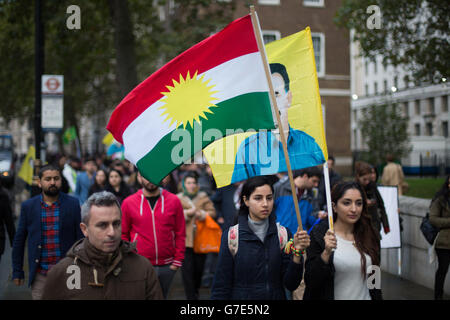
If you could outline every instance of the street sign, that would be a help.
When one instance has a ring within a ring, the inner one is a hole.
[[[63,129],[63,97],[50,97],[42,96],[42,109],[41,126],[43,130],[50,129]]]
[[[64,87],[63,78],[65,78],[61,75],[42,75],[42,90],[41,90],[43,95],[51,94],[52,95],[62,95],[64,91]]]

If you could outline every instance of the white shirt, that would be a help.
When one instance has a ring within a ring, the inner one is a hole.
[[[334,285],[334,292],[335,300],[371,300],[371,298],[367,284],[367,277],[363,277],[361,271],[361,256],[359,252],[352,242],[339,237],[336,233],[337,243],[337,248],[334,253],[333,263],[335,268]],[[366,253],[366,267],[371,266],[371,258]]]

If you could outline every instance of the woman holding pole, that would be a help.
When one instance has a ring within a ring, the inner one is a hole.
[[[319,299],[328,300],[378,300],[382,299],[379,281],[375,281],[375,286],[369,279],[368,270],[380,271],[372,266],[379,266],[380,256],[380,248],[379,241],[371,225],[367,210],[366,196],[361,186],[355,182],[341,182],[334,186],[331,196],[334,230],[329,229],[328,221],[324,220],[314,227],[310,234],[311,244],[306,252],[307,258],[305,265],[305,282],[306,286],[303,300]]]
[[[284,286],[291,291],[295,290],[299,285],[303,274],[303,258],[302,253],[309,245],[309,237],[306,231],[297,231],[292,239],[289,230],[276,224],[276,217],[273,213],[273,188],[266,176],[257,176],[247,180],[243,186],[240,199],[241,205],[239,211],[238,224],[223,232],[217,267],[220,272],[216,272],[212,288],[212,299],[223,300],[286,300]]]

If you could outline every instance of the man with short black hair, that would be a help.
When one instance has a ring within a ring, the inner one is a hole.
[[[139,254],[147,258],[156,269],[165,300],[168,297],[171,284],[176,272],[182,265],[185,253],[185,240],[186,236],[184,212],[181,202],[177,196],[163,189],[147,180],[138,172],[138,182],[144,187],[124,200],[121,207],[123,212],[122,225],[122,239],[131,242],[135,242]]]
[[[13,273],[13,280],[16,285],[22,285],[24,281],[23,263],[26,239],[28,252],[29,276],[28,286],[31,286],[33,300],[40,300],[48,271],[64,256],[73,243],[83,237],[79,226],[81,219],[79,203],[77,199],[61,192],[61,174],[57,167],[50,165],[44,165],[39,172],[39,186],[42,190],[42,193],[26,201],[22,205],[18,228],[14,238],[12,251]]]
[[[75,243],[69,251],[66,257],[59,262],[48,274],[48,279],[44,290],[43,299],[92,299],[96,300],[105,299],[111,300],[122,299],[144,300],[162,299],[162,293],[155,270],[149,261],[135,252],[135,247],[128,242],[121,240],[121,211],[120,206],[114,194],[106,191],[92,194],[83,205],[81,210],[82,214],[82,220],[80,227],[86,238]]]
[[[79,200],[81,206],[85,202],[88,197],[90,187],[94,184],[96,171],[97,170],[96,163],[94,158],[88,158],[85,162],[84,167],[83,165],[84,170],[77,175],[76,184],[75,195]]]
[[[288,154],[292,170],[318,165],[325,162],[325,158],[321,149],[313,137],[301,130],[292,128],[288,120],[288,110],[292,104],[292,93],[290,89],[290,80],[285,66],[279,63],[271,63],[270,67],[275,96],[279,110],[280,118],[286,140]],[[287,165],[281,141],[281,136],[278,129],[270,131],[261,131],[245,139],[240,145],[236,154],[234,167],[231,182],[233,183],[247,179],[254,176],[263,175],[269,175],[287,171]]]
[[[297,197],[299,201],[299,205],[303,229],[307,231],[312,227],[317,218],[312,215],[313,210],[313,206],[308,200],[307,191],[318,186],[321,174],[321,170],[316,167],[304,168],[306,169],[296,170],[293,172],[294,182],[296,189]],[[289,179],[283,179],[274,185],[275,212],[277,216],[277,220],[282,225],[286,227],[291,231],[297,232],[298,226],[297,216],[296,216]]]

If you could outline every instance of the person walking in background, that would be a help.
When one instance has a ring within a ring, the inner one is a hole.
[[[2,256],[4,252],[6,239],[6,232],[8,235],[11,247],[13,246],[13,241],[16,231],[14,223],[13,212],[10,198],[7,192],[3,186],[0,179],[0,262]]]
[[[242,184],[239,182],[217,189],[215,193],[212,195],[211,199],[214,204],[216,210],[217,216],[217,221],[220,226],[224,230],[228,229],[234,222],[237,216],[238,211],[239,207],[239,195],[240,191],[239,186]],[[237,199],[235,204],[235,198]]]
[[[95,179],[96,165],[94,158],[88,158],[84,165],[84,171],[80,172],[77,176],[76,183],[75,195],[79,200],[81,206],[85,202],[88,197],[90,187],[94,184]]]
[[[329,229],[328,220],[323,220],[311,230],[311,245],[306,251],[307,259],[305,265],[305,289],[303,300],[359,300],[382,299],[381,288],[369,289],[367,283],[367,268],[372,265],[380,266],[380,245],[378,236],[374,231],[370,223],[370,219],[367,213],[368,207],[365,194],[360,184],[353,182],[339,182],[333,189],[331,197],[333,211],[334,231]]]
[[[122,203],[125,198],[131,195],[131,191],[127,184],[124,181],[122,172],[116,169],[111,169],[108,174],[108,177],[106,185],[105,190],[110,192],[114,194],[118,200],[120,204]]]
[[[80,226],[85,238],[80,240],[75,243],[64,258],[49,271],[42,299],[56,299],[60,300],[75,299],[93,299],[97,300],[106,299],[129,299],[150,300],[163,298],[162,293],[155,270],[147,259],[135,253],[134,246],[128,242],[121,240],[121,214],[120,205],[115,196],[111,193],[104,191],[91,195],[82,206],[82,221]],[[78,279],[73,278],[78,271]]]
[[[76,187],[76,183],[78,172],[76,171],[80,168],[78,167],[80,162],[78,158],[70,157],[68,163],[67,162],[63,164],[62,174],[65,178],[66,179],[69,186],[69,189],[68,194],[73,195],[75,194]]]
[[[105,170],[101,169],[100,169],[98,170],[97,170],[94,181],[94,184],[90,187],[89,192],[89,196],[90,196],[94,193],[98,192],[105,191],[107,183],[107,173]]]
[[[304,168],[306,169],[296,170],[293,172],[294,182],[298,199],[303,229],[307,231],[312,227],[317,219],[313,214],[313,207],[308,197],[308,190],[318,186],[321,174],[320,170],[316,167]],[[274,185],[274,189],[275,211],[278,222],[289,229],[291,233],[295,233],[298,228],[298,222],[296,216],[295,209],[292,197],[292,193],[289,179],[285,179],[278,182]],[[319,218],[323,218],[321,215]]]
[[[61,178],[62,182],[61,187],[61,191],[67,194],[71,192],[70,186],[68,181],[64,175],[65,174],[61,174]],[[64,168],[67,164],[67,158],[64,154],[62,155],[55,162],[55,166],[57,162],[57,166],[58,165],[61,172],[63,172]]]
[[[309,246],[309,237],[305,231],[297,231],[292,240],[290,231],[276,224],[276,216],[272,211],[274,206],[273,193],[273,188],[266,176],[259,176],[248,179],[243,186],[240,200],[241,202],[237,225],[231,227],[223,233],[215,277],[213,282],[211,299],[216,300],[286,300],[284,286],[293,292],[299,285],[303,274],[303,260],[302,251]],[[292,256],[285,251],[286,247],[293,252]],[[291,239],[285,246],[283,240]]]
[[[195,253],[193,248],[197,221],[204,221],[207,215],[214,219],[216,215],[215,209],[213,204],[206,192],[199,191],[198,174],[194,171],[189,171],[184,177],[182,181],[182,187],[183,191],[177,194],[183,207],[186,224],[186,248],[184,261],[181,268],[183,281],[186,297],[189,300],[198,300],[204,266],[207,254]]]
[[[436,254],[438,259],[438,268],[435,275],[434,298],[437,300],[443,300],[443,289],[447,272],[448,272],[450,261],[450,176],[447,176],[444,183],[432,200],[429,218],[431,224],[440,229],[440,230],[435,241]]]
[[[164,298],[167,299],[172,281],[176,272],[182,265],[184,259],[186,234],[183,208],[180,201],[177,196],[161,188],[147,180],[138,172],[139,183],[144,187],[135,193],[126,198],[122,204],[122,239],[128,241],[136,243],[137,252],[147,258],[156,269],[163,293]]]
[[[372,166],[365,162],[358,162],[355,164],[356,180],[363,187],[367,197],[368,212],[371,218],[372,225],[381,240],[380,230],[383,226],[384,233],[388,234],[390,231],[389,223],[383,200],[377,188],[377,185],[373,182],[371,178],[372,172]]]
[[[383,170],[381,181],[382,185],[391,186],[397,186],[398,192],[398,196],[403,195],[404,180],[404,176],[402,168],[400,164],[395,163],[393,155],[389,154],[386,156],[387,164]]]
[[[31,286],[33,300],[40,300],[46,279],[47,272],[61,259],[75,242],[83,237],[80,227],[81,218],[79,200],[60,191],[61,185],[61,175],[58,167],[47,165],[41,168],[39,174],[39,186],[42,190],[41,194],[26,201],[22,204],[18,228],[14,238],[12,254],[13,272],[13,280],[16,285],[22,285],[24,281],[23,265],[25,246],[27,240],[28,267],[29,271],[28,285]]]

